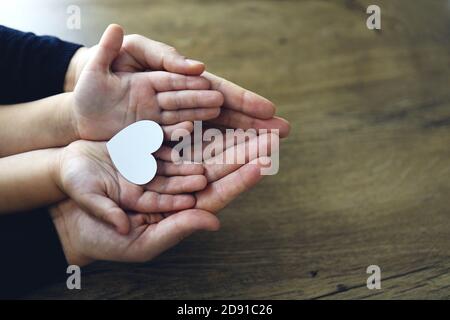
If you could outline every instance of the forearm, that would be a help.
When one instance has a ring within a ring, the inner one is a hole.
[[[73,58],[75,53],[81,46],[77,44],[64,41],[54,37],[46,36],[37,36],[28,32],[27,33],[2,26],[0,26],[0,69],[2,72],[0,79],[0,103],[5,104],[10,104],[33,101],[58,94],[63,92],[65,78],[69,65]]]
[[[72,93],[65,93],[39,100],[20,104],[5,106],[0,106],[0,157],[11,155],[33,150],[64,146],[78,139],[78,136],[71,116],[72,100]]]
[[[44,149],[20,154],[0,159],[0,214],[5,213],[16,212],[48,205],[64,199],[65,195],[59,188],[55,181],[59,171],[59,153],[62,149]]]

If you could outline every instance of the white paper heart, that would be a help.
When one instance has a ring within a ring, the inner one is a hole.
[[[154,177],[157,170],[157,163],[152,154],[158,150],[162,144],[163,140],[163,133],[162,129],[155,121],[144,120],[133,123],[119,132],[107,142],[107,149],[111,158],[113,163],[122,176],[132,183],[139,185],[148,184]]]

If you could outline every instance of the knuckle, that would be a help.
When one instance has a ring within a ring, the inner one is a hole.
[[[182,97],[179,91],[176,91],[174,97],[174,105],[176,109],[177,109],[181,108],[182,104]]]

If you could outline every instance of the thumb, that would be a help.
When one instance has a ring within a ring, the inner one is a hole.
[[[123,28],[119,25],[115,24],[110,24],[107,28],[103,34],[97,47],[97,49],[87,67],[89,70],[104,71],[108,71],[115,58],[117,57],[121,49],[124,36],[124,32]]]
[[[94,194],[91,193],[86,195],[78,204],[89,213],[102,221],[114,226],[119,233],[125,235],[129,233],[130,227],[130,222],[126,213],[112,200],[104,195]]]
[[[197,231],[205,230],[206,231],[217,231],[220,227],[220,223],[217,217],[213,214],[207,211],[196,209],[189,209],[173,214],[154,225],[156,227],[147,229],[142,240],[144,242],[141,247],[147,249],[146,256],[148,260],[156,256],[177,244],[185,238]]]
[[[149,39],[139,35],[126,36],[124,43],[124,47],[129,55],[142,66],[152,70],[161,70],[186,75],[199,75],[203,73],[205,69],[205,65],[201,62],[191,59],[187,59],[179,53],[172,47],[164,43]]]

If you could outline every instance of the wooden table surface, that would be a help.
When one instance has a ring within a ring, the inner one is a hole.
[[[268,177],[252,191],[245,194],[220,213],[223,228],[217,233],[195,235],[151,262],[144,264],[97,263],[83,270],[82,290],[67,291],[64,281],[33,293],[29,298],[82,298],[209,299],[213,298],[294,299],[324,299],[450,298],[450,4],[447,0],[389,1],[363,0],[307,1],[184,1],[180,0],[140,1],[56,1],[46,0],[32,12],[22,10],[15,15],[40,15],[34,21],[24,20],[18,25],[42,33],[50,33],[90,45],[95,43],[109,22],[121,23],[128,33],[139,33],[173,45],[186,55],[206,62],[209,70],[267,97],[277,104],[279,114],[292,122],[292,134],[282,143],[280,171],[277,175]],[[82,14],[82,30],[69,30],[65,27],[66,5],[79,4]],[[370,3],[381,6],[382,30],[367,30],[365,10]],[[382,290],[368,290],[366,269],[370,264],[381,267]]]

